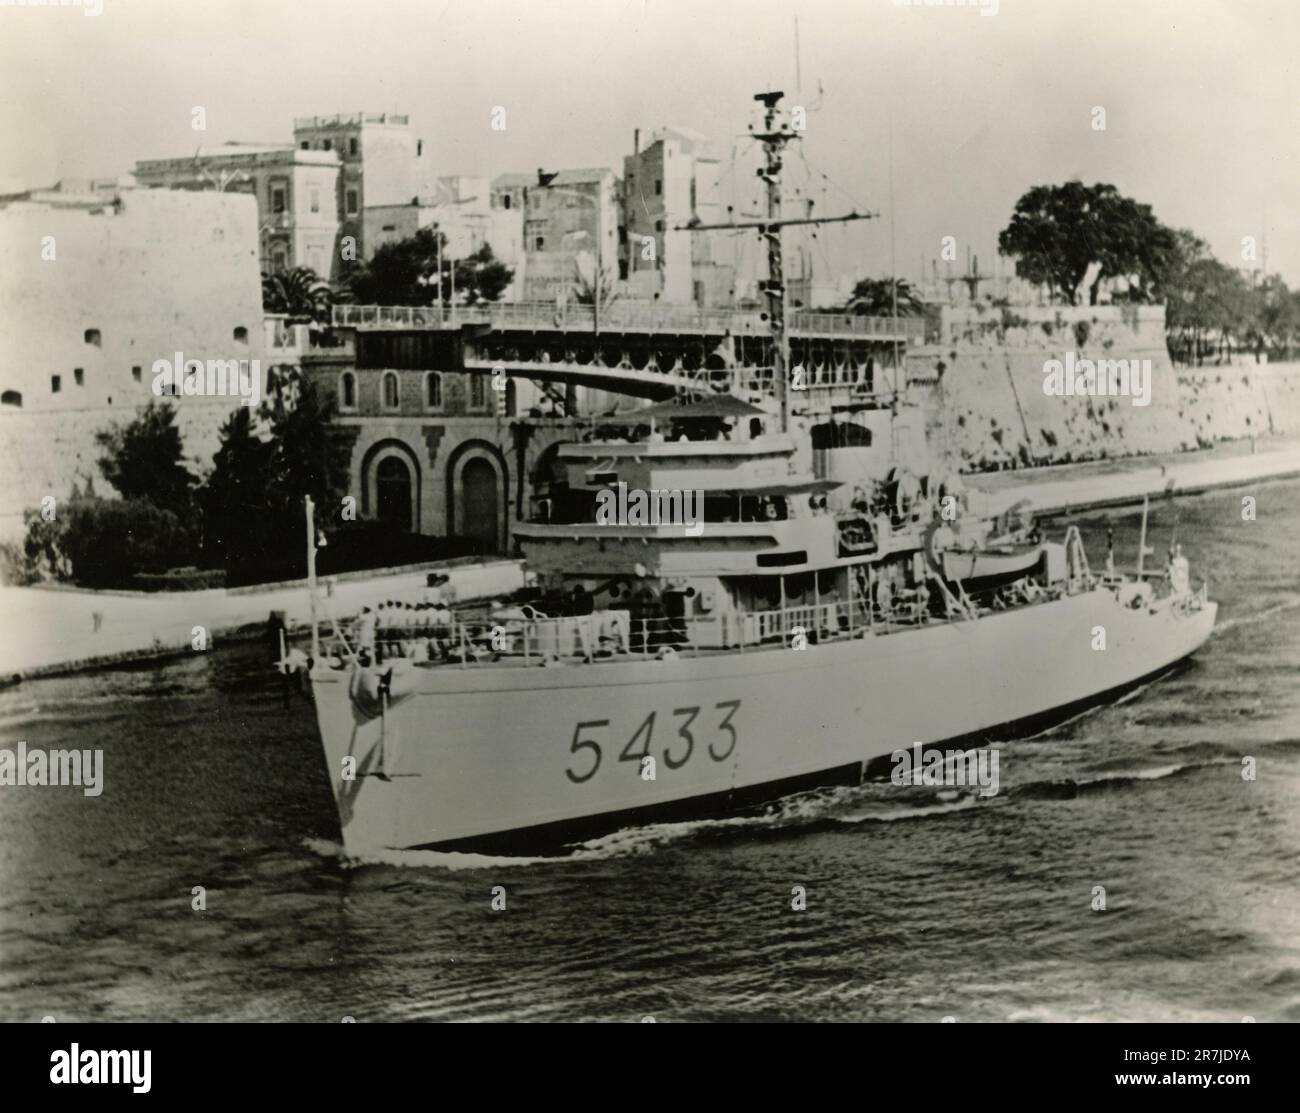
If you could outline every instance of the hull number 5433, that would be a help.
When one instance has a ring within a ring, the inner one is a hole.
[[[715,737],[706,743],[701,740],[697,748],[696,721],[702,712],[700,707],[677,708],[672,711],[673,722],[664,726],[675,732],[657,757],[671,770],[680,769],[695,756],[698,748],[706,752],[713,761],[724,762],[732,756],[738,741],[737,731],[731,721],[741,705],[740,699],[715,703],[714,712],[725,712],[717,723]],[[575,727],[570,748],[571,753],[577,756],[571,768],[566,769],[566,775],[575,785],[589,781],[600,768],[603,758],[602,744],[589,734],[610,726],[610,719],[579,722]],[[656,712],[652,711],[639,725],[619,754],[618,760],[635,762],[638,766],[650,753],[656,722]]]

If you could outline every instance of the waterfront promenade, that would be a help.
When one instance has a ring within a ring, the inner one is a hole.
[[[309,601],[304,582],[259,588],[169,593],[100,592],[58,587],[0,587],[0,626],[6,633],[0,641],[0,677],[71,671],[124,660],[171,656],[194,652],[195,627],[203,626],[208,650],[229,638],[263,629],[272,612],[281,612],[290,629],[309,622]],[[436,565],[321,579],[322,621],[330,610],[339,618],[384,600],[417,601],[424,596],[428,573]],[[444,569],[460,600],[507,593],[523,585],[522,565],[515,560],[452,564]]]
[[[1025,499],[1031,511],[1040,515],[1071,510],[1081,510],[1140,502],[1144,496],[1154,499],[1168,495],[1188,495],[1215,488],[1241,487],[1246,495],[1250,485],[1300,475],[1300,438],[1261,440],[1236,440],[1193,453],[1176,453],[970,475],[966,476],[967,486],[989,492],[988,514],[996,515]]]

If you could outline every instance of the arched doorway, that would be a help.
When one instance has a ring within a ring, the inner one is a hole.
[[[413,526],[412,511],[412,478],[410,470],[405,461],[396,455],[388,455],[379,461],[376,471],[376,515],[378,519],[403,531],[410,532]]]
[[[460,475],[463,498],[463,536],[473,541],[479,552],[497,552],[499,545],[499,483],[497,471],[487,459],[475,457],[466,461]]]

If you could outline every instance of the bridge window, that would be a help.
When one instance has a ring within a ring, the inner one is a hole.
[[[138,383],[142,381],[142,367],[138,365],[132,367],[132,376],[134,381]]]
[[[426,374],[425,391],[426,408],[430,410],[436,410],[441,408],[443,404],[441,374],[431,371]]]
[[[80,386],[84,385],[84,369],[79,367],[74,369],[74,380],[76,385]]]
[[[340,408],[344,410],[356,410],[356,379],[354,373],[345,370],[340,377],[339,397],[340,401]]]
[[[392,411],[400,410],[400,389],[399,378],[396,372],[389,371],[384,373],[382,380],[381,395],[383,408]]]
[[[101,346],[101,333],[99,329],[85,329],[84,336],[84,342],[87,344],[92,344],[97,346]]]
[[[233,330],[233,339],[235,342],[247,344],[248,340],[248,329],[243,326],[236,326]]]
[[[51,393],[59,393],[61,390],[61,376],[56,374],[51,376]]]
[[[0,394],[0,405],[12,406],[22,408],[22,393],[12,390],[8,390]]]

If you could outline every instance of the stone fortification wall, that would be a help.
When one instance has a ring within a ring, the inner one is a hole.
[[[1300,365],[1245,362],[1221,367],[1176,370],[1169,360],[1164,337],[1164,313],[1161,305],[945,310],[925,345],[906,354],[909,394],[925,406],[931,444],[962,470],[977,471],[1189,450],[1227,439],[1300,432]],[[1046,361],[1068,359],[1143,361],[1150,371],[1149,405],[1135,404],[1135,396],[1063,395],[1046,393]]]
[[[25,413],[0,413],[0,465],[6,480],[0,487],[0,542],[20,541],[24,535],[23,513],[26,508],[40,507],[43,496],[52,495],[60,502],[66,499],[74,483],[81,489],[91,477],[97,494],[106,497],[117,497],[97,467],[100,451],[94,441],[94,434],[115,424],[125,424],[136,415],[135,407],[106,407]],[[177,413],[176,424],[182,435],[188,468],[196,475],[207,474],[219,445],[218,430],[234,408],[228,401],[191,398],[171,399]]]

